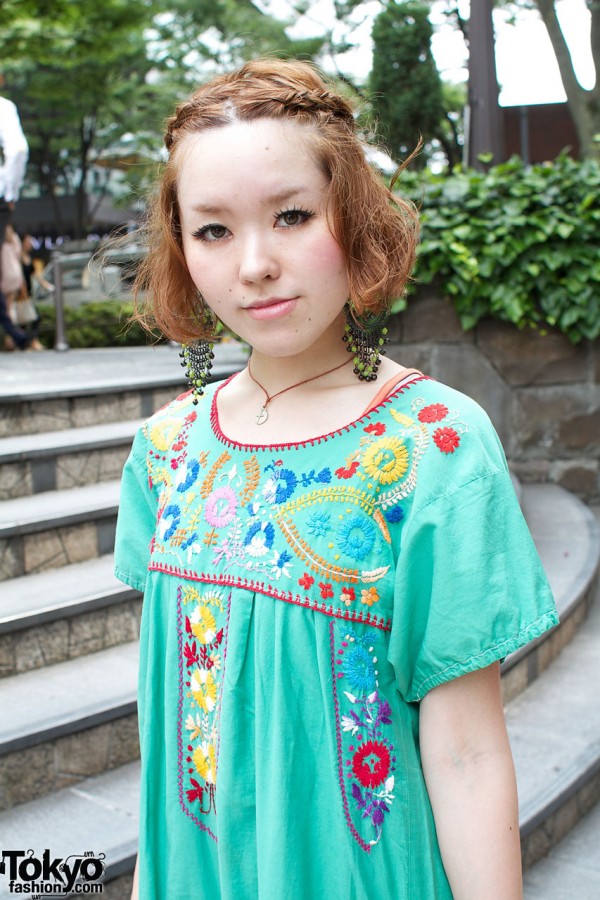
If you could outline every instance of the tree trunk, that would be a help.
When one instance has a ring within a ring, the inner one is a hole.
[[[600,159],[600,140],[595,140],[596,135],[600,137],[600,5],[596,3],[589,6],[591,13],[591,41],[594,64],[598,76],[595,87],[591,90],[584,89],[577,80],[573,66],[569,49],[560,26],[553,0],[534,0],[546,27],[555,53],[568,103],[579,141],[579,149],[581,158],[595,157]]]

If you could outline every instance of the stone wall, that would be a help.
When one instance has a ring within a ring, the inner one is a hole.
[[[556,482],[591,503],[600,502],[600,342],[583,342],[575,346],[559,332],[551,332],[543,335],[532,330],[520,331],[513,326],[488,319],[469,332],[463,332],[453,306],[430,289],[422,288],[410,300],[406,311],[393,317],[390,326],[389,356],[404,365],[417,368],[437,379],[472,396],[486,409],[499,433],[513,470],[523,482]]]

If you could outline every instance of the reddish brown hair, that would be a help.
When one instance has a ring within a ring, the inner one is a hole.
[[[369,165],[357,130],[352,108],[342,96],[330,90],[322,76],[307,62],[261,59],[247,63],[238,70],[211,80],[181,104],[168,121],[164,142],[170,155],[161,176],[158,192],[150,206],[148,224],[148,254],[141,268],[135,285],[136,298],[144,290],[150,300],[138,316],[148,327],[157,326],[168,338],[184,343],[206,336],[205,310],[185,264],[177,194],[179,145],[186,136],[227,125],[267,118],[292,120],[310,128],[313,155],[328,179],[327,210],[329,225],[345,255],[348,271],[350,299],[357,314],[381,311],[402,294],[413,267],[418,236],[417,216],[413,205],[393,195]]]

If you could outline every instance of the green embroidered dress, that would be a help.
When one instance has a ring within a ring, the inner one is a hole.
[[[124,472],[116,554],[117,577],[145,592],[142,626],[139,701],[142,766],[140,841],[140,897],[144,900],[371,900],[441,900],[452,897],[442,864],[419,758],[419,701],[433,686],[497,661],[557,623],[554,603],[515,496],[501,447],[485,413],[469,398],[422,376],[414,376],[374,410],[342,430],[310,441],[285,446],[247,446],[230,441],[220,430],[214,384],[196,407],[187,393],[154,415],[138,434]]]

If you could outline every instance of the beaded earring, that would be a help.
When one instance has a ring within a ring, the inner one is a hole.
[[[182,359],[181,365],[185,368],[189,386],[193,394],[193,402],[195,406],[203,393],[206,384],[210,379],[212,363],[214,356],[214,340],[201,338],[194,342],[183,345],[179,354]],[[215,333],[217,322],[211,310],[206,308],[200,312],[200,318],[204,327]]]
[[[388,330],[385,324],[389,315],[386,311],[379,313],[368,313],[360,317],[354,316],[349,303],[345,307],[346,324],[343,340],[347,345],[347,351],[354,354],[354,372],[360,381],[375,381],[381,360],[380,356],[386,354],[385,345],[388,341]]]

